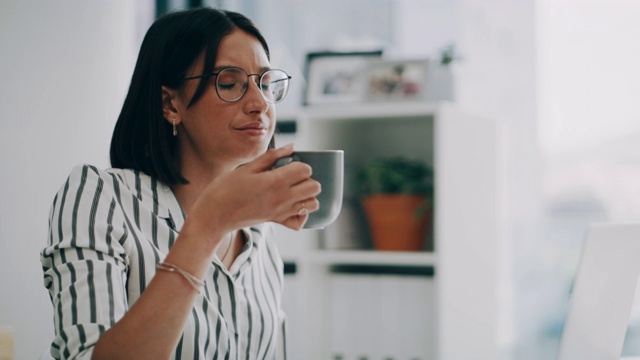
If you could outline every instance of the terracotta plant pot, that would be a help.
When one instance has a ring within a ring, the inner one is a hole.
[[[424,211],[417,211],[419,207],[424,206],[425,196],[398,194],[381,194],[368,196],[362,199],[362,204],[368,220],[375,250],[390,251],[413,251],[432,250],[432,246],[425,244],[427,231],[429,227],[431,218],[431,211],[429,207]]]

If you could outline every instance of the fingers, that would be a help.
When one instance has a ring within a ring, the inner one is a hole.
[[[293,208],[295,215],[302,216],[307,215],[318,210],[319,208],[319,201],[315,198],[309,198],[302,201],[294,203]]]
[[[302,229],[308,218],[308,214],[304,216],[297,216],[291,217],[281,221],[276,222],[290,229],[294,230],[298,230]]]
[[[279,149],[272,150],[254,161],[254,171],[261,171],[269,174],[275,182],[289,186],[292,186],[305,181],[311,177],[312,173],[312,168],[307,164],[302,162],[289,160],[290,161],[281,161],[284,160],[290,159],[293,152],[293,146],[290,145]],[[284,164],[275,168],[274,166],[280,162]],[[264,170],[269,170],[268,172]]]
[[[309,212],[308,207],[307,209],[305,205],[303,201],[299,210],[298,209],[297,215],[304,216],[302,215],[307,215]]]
[[[318,210],[319,210],[319,203],[316,198],[312,197],[313,198],[308,198],[304,200],[296,202],[292,205],[288,218],[295,218],[306,221],[310,214]]]
[[[277,168],[273,168],[277,160],[293,155],[293,145],[288,145],[280,148],[270,150],[236,170],[246,175],[253,174],[248,177],[256,180],[246,186],[250,193],[257,193],[252,199],[258,205],[251,208],[263,214],[263,210],[268,209],[268,217],[265,218],[258,214],[255,218],[276,222],[293,229],[301,228],[307,220],[309,212],[318,211],[319,205],[315,198],[321,191],[320,183],[311,178],[312,170],[308,164],[297,161]]]
[[[310,198],[294,203],[291,210],[292,215],[280,221],[275,221],[284,226],[294,230],[298,230],[302,229],[304,225],[307,221],[311,213],[317,211],[319,208],[319,201],[315,198]]]
[[[272,168],[277,159],[288,156],[292,154],[294,148],[293,144],[289,144],[282,147],[275,149],[270,149],[265,153],[256,158],[256,159],[245,165],[247,168],[254,172],[260,172],[268,170]]]
[[[271,149],[249,163],[245,164],[241,169],[254,173],[266,172],[268,170],[274,176],[273,180],[279,183],[291,186],[310,178],[312,174],[312,170],[309,165],[301,162],[295,161],[286,166],[274,167],[278,160],[291,156],[294,148],[293,143],[277,149]]]

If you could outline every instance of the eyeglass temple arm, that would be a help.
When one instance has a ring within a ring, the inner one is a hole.
[[[201,78],[209,77],[217,75],[218,74],[214,72],[214,73],[203,74],[196,76],[189,77],[182,79],[185,80],[189,80]]]
[[[182,79],[185,80],[190,80],[200,78],[215,76],[219,73],[217,72],[212,72],[214,73],[203,74],[196,76],[189,77]],[[286,76],[288,77],[285,78],[274,80],[273,83],[292,79],[292,76],[288,75]],[[260,75],[258,74],[250,74],[253,75]]]
[[[288,76],[285,78],[279,79],[272,81],[274,83],[288,80],[292,79],[292,76]]]

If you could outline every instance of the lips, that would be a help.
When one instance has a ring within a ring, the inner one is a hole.
[[[253,122],[255,123],[251,123],[244,125],[243,125],[237,128],[239,130],[266,130],[266,127],[260,122]]]
[[[242,131],[241,132],[251,136],[261,136],[267,133],[268,131],[267,127],[261,122],[254,122],[246,124],[236,127],[236,130]]]

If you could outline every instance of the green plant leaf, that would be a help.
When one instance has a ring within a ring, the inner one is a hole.
[[[378,158],[362,165],[358,170],[356,180],[360,194],[364,196],[374,194],[423,194],[431,197],[433,190],[433,180],[434,176],[433,169],[425,163],[403,157],[391,157],[387,158]]]

